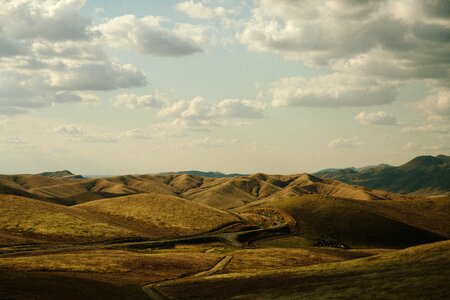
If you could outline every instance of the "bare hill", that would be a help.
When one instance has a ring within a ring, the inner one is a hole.
[[[73,205],[99,199],[110,198],[121,196],[148,193],[155,193],[163,195],[176,196],[220,209],[232,209],[248,203],[266,198],[278,193],[282,195],[287,193],[304,194],[320,194],[361,200],[398,199],[402,197],[395,194],[363,187],[353,186],[329,179],[322,179],[308,174],[290,175],[268,175],[259,173],[249,176],[241,176],[229,178],[206,178],[188,174],[174,175],[131,175],[94,179],[80,179],[52,177],[37,175],[20,175],[0,176],[0,192],[27,197],[65,205]]]
[[[229,225],[240,221],[237,217],[228,213],[206,206],[194,203],[174,196],[151,193],[128,196],[111,199],[98,200],[75,206],[77,208],[85,210],[108,222],[112,222],[146,236],[153,237],[188,235],[203,233]]]

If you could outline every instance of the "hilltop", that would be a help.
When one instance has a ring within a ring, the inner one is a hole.
[[[319,177],[333,179],[350,184],[363,186],[374,189],[380,189],[396,193],[401,193],[405,194],[410,193],[445,193],[450,191],[450,156],[442,155],[436,156],[419,156],[400,166],[392,166],[384,164],[360,168],[326,169],[312,174]]]
[[[372,286],[389,286],[389,295],[406,295],[424,300],[429,295],[446,298],[449,242],[438,243],[450,239],[450,196],[432,197],[404,195],[341,182],[330,178],[321,178],[310,174],[272,175],[260,173],[243,176],[208,177],[191,174],[129,175],[94,178],[75,177],[69,170],[37,174],[0,175],[0,280],[5,283],[0,288],[0,298],[35,299],[149,299],[160,299],[162,294],[172,298],[232,298],[239,295],[249,298],[277,297],[307,299],[317,297],[357,298],[363,294],[374,298],[380,290]],[[440,164],[440,160],[426,158],[413,161],[404,168],[414,169],[425,164]],[[404,291],[411,285],[417,286],[418,278],[420,290]],[[399,249],[423,244],[418,248]],[[351,172],[366,172],[356,169]]]

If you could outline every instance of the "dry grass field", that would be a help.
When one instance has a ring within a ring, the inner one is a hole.
[[[441,299],[450,296],[447,285],[450,253],[448,240],[450,235],[450,196],[437,197],[401,195],[354,186],[305,174],[287,176],[258,174],[228,178],[207,178],[186,174],[130,175],[95,179],[34,175],[0,175],[0,295],[0,299],[270,299],[346,299],[350,298],[427,299]]]
[[[157,284],[156,288],[169,297],[176,299],[211,299],[218,295],[223,299],[351,299],[446,299],[450,294],[450,287],[447,280],[450,275],[450,242],[445,241],[377,255],[365,258],[356,259],[340,262],[319,264],[286,270],[244,273],[234,273],[210,276],[205,278],[191,278]]]

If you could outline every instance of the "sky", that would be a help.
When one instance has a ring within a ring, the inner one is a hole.
[[[45,0],[0,0],[0,173],[13,174],[68,169],[75,173],[89,175],[143,174],[169,171],[192,170],[251,173],[292,174],[334,167],[358,167],[383,163],[399,165],[419,155],[450,155],[450,2],[446,0],[339,0],[250,0],[246,1],[202,0],[173,1],[161,0]]]

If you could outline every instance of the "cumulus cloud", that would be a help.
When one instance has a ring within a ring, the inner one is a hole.
[[[203,97],[196,97],[189,101],[181,100],[172,104],[162,109],[159,113],[160,116],[194,120],[206,120],[216,118],[263,118],[266,105],[258,101],[239,99],[226,99],[214,104],[207,103]]]
[[[396,86],[385,82],[379,81],[373,79],[338,73],[331,74],[309,79],[300,77],[283,78],[271,84],[270,92],[272,95],[272,102],[273,106],[298,106],[321,107],[344,107],[365,106],[385,104],[393,102],[396,98],[397,94]]]
[[[364,125],[386,125],[390,126],[397,125],[397,121],[395,117],[383,111],[380,111],[376,112],[360,112],[354,119]]]
[[[399,58],[403,54],[414,55],[414,48],[423,48],[423,42],[433,41],[440,49],[445,49],[448,35],[448,28],[424,15],[424,11],[433,11],[438,3],[442,7],[449,7],[442,1],[422,1],[416,0],[404,2],[386,0],[382,1],[320,1],[306,0],[302,1],[280,0],[260,0],[254,9],[253,14],[239,35],[240,41],[253,50],[279,53],[286,57],[298,59],[313,65],[328,64],[338,59],[347,58],[376,49],[382,49],[392,53],[396,52]],[[428,46],[428,52],[424,53],[428,58],[436,48],[432,49]],[[448,20],[448,16],[441,16],[441,18]],[[409,15],[404,12],[410,11]]]
[[[80,0],[50,1],[37,2],[28,0],[14,1],[6,1],[0,0],[0,115],[15,115],[28,112],[34,109],[48,106],[55,103],[94,103],[100,100],[98,96],[84,91],[101,91],[142,86],[147,83],[145,75],[134,66],[113,61],[103,50],[103,46],[99,39],[100,33],[92,27],[91,20],[81,15],[80,10],[85,1]]]
[[[211,120],[176,119],[172,121],[154,124],[146,128],[137,128],[131,129],[122,133],[122,137],[133,139],[144,140],[150,139],[171,138],[185,137],[189,135],[190,132],[208,132],[212,128],[217,128],[221,125]]]
[[[211,7],[206,5],[205,1],[196,1],[190,0],[179,3],[175,6],[178,11],[182,12],[191,18],[197,19],[208,20],[219,18],[223,18],[231,16],[235,14],[234,10],[227,9],[221,6]]]
[[[154,108],[161,108],[166,102],[166,96],[159,91],[155,91],[155,94],[145,95],[127,94],[123,94],[116,96],[113,102],[113,106],[117,107],[121,106],[125,106],[127,108],[131,110],[147,107]]]
[[[243,27],[237,35],[238,39],[252,51],[276,53],[287,59],[300,61],[309,66],[327,66],[334,72],[363,79],[363,82],[353,82],[364,90],[366,80],[376,82],[374,94],[378,93],[380,97],[368,93],[368,98],[353,92],[341,96],[309,94],[302,91],[309,89],[297,81],[291,82],[285,80],[287,90],[277,89],[274,98],[274,105],[288,105],[295,102],[299,105],[321,106],[325,103],[346,102],[349,106],[373,103],[378,104],[391,102],[395,99],[394,88],[404,82],[420,80],[432,89],[437,88],[449,89],[450,62],[449,57],[450,18],[448,1],[443,0],[431,1],[422,1],[418,0],[404,1],[383,0],[379,1],[344,1],[338,0],[324,1],[304,0],[300,1],[284,0],[260,0],[255,2],[251,17],[245,21]],[[318,78],[310,81],[323,84],[316,89],[328,90],[335,88]],[[301,85],[301,91],[288,87],[292,83]],[[336,103],[330,106],[342,106]],[[382,90],[376,91],[377,86]]]
[[[203,51],[198,43],[199,37],[188,37],[183,34],[183,30],[177,32],[165,28],[161,26],[162,19],[158,17],[150,16],[139,18],[133,15],[126,15],[111,19],[105,23],[99,25],[98,29],[103,35],[106,40],[110,45],[118,47],[126,47],[134,49],[143,54],[152,54],[158,56],[180,56],[189,55]]]
[[[422,109],[429,119],[434,120],[450,120],[450,90],[443,89],[435,92],[430,95],[423,100],[419,104],[419,108]]]
[[[338,149],[353,148],[361,144],[358,140],[357,138],[337,138],[333,140],[332,140],[328,143],[328,147],[334,149]]]
[[[81,0],[49,1],[40,1],[38,2],[30,0],[12,1],[6,1],[2,0],[0,3],[0,27],[8,34],[18,39],[30,39],[65,40],[83,40],[88,39],[93,35],[90,24],[90,20],[79,13],[80,8],[83,6],[85,1]]]
[[[53,132],[61,135],[66,137],[68,141],[73,142],[101,143],[116,143],[117,139],[112,136],[108,133],[101,133],[91,132],[87,131],[78,125],[72,124],[62,125],[54,128]]]
[[[83,64],[78,66],[75,66],[66,72],[55,72],[50,74],[50,86],[57,89],[68,90],[98,90],[102,91],[107,90],[111,90],[117,88],[128,88],[146,85],[146,76],[134,66],[129,64],[121,65],[115,63],[105,62],[100,63]]]

